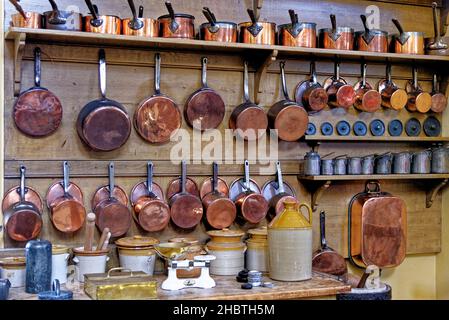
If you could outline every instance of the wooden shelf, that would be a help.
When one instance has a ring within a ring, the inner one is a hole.
[[[389,175],[345,175],[323,176],[302,176],[299,178],[300,180],[315,181],[345,181],[376,180],[421,180],[444,179],[449,179],[449,174],[398,174],[393,174]]]
[[[427,143],[438,143],[449,142],[449,137],[396,137],[386,136],[376,137],[370,136],[366,137],[344,136],[306,136],[305,139],[306,142],[352,142],[356,143],[365,142],[382,142],[386,143],[393,142],[400,142]]]

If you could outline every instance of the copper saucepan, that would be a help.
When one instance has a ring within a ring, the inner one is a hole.
[[[361,31],[355,33],[355,45],[357,50],[362,51],[374,52],[383,53],[388,53],[388,33],[384,31],[376,29],[369,29],[367,23],[367,19],[365,15],[361,15],[361,17],[365,30]]]
[[[237,213],[235,205],[233,201],[228,198],[229,191],[225,181],[218,178],[218,165],[215,161],[213,164],[213,177],[204,181],[201,190],[205,189],[208,187],[212,186],[212,191],[206,194],[202,199],[203,204],[206,211],[206,220],[211,227],[215,229],[221,229],[230,227],[234,221]],[[219,181],[222,186],[219,189]],[[221,192],[220,190],[224,190],[226,192]],[[206,188],[203,186],[206,185]]]
[[[52,7],[52,11],[48,11],[43,13],[43,27],[46,29],[61,30],[78,31],[82,31],[83,27],[83,20],[82,16],[79,12],[59,10],[57,5],[54,0],[49,0]]]
[[[332,25],[332,28],[320,29],[319,32],[319,40],[320,48],[328,49],[347,50],[354,50],[354,29],[347,27],[337,27],[336,16],[331,13],[330,17]]]
[[[346,80],[340,77],[340,63],[335,61],[334,76],[327,79],[324,83],[324,88],[328,95],[328,103],[330,107],[335,108],[342,108],[347,110],[355,104],[356,94],[353,86],[349,85]]]
[[[396,53],[411,54],[422,55],[425,53],[424,46],[424,32],[405,32],[401,25],[399,21],[393,18],[393,22],[399,31],[399,35],[393,35],[392,40],[392,51]]]
[[[41,28],[41,24],[42,18],[41,14],[37,12],[25,12],[18,2],[18,0],[10,0],[10,1],[14,6],[18,12],[18,13],[15,14],[11,16],[11,26],[13,27],[26,28],[32,28],[37,29]]]
[[[69,165],[67,161],[64,161],[63,166],[64,177],[62,182],[58,182],[51,185],[47,192],[47,206],[50,210],[51,214],[51,220],[56,229],[65,233],[72,233],[77,231],[83,227],[86,216],[86,211],[83,202],[83,195],[80,188],[69,180]]]
[[[251,21],[242,23],[239,24],[240,32],[240,42],[250,44],[274,45],[276,41],[276,24],[269,22],[260,22],[256,19],[254,11],[251,9],[246,9],[250,17]]]
[[[373,89],[373,87],[368,83],[366,79],[367,69],[367,65],[365,62],[362,66],[362,80],[357,83],[354,87],[356,94],[356,99],[354,107],[360,111],[373,113],[377,111],[381,108],[382,98],[379,92]]]
[[[289,11],[291,22],[290,24],[284,24],[278,26],[278,45],[297,47],[316,48],[317,42],[316,24],[314,23],[305,22],[299,23],[298,13],[297,15],[294,10],[290,9]]]
[[[295,90],[295,99],[298,104],[303,106],[309,111],[313,112],[317,112],[322,110],[327,107],[328,101],[328,95],[326,91],[317,80],[316,67],[314,60],[311,63],[311,79],[302,81],[298,84]]]
[[[411,112],[415,112],[417,111],[421,113],[425,113],[429,112],[432,106],[432,99],[431,95],[427,92],[423,91],[423,90],[418,81],[418,69],[415,65],[413,68],[413,80],[409,81],[406,86],[406,90],[408,94],[408,98],[407,109]]]
[[[165,4],[169,13],[169,14],[158,17],[159,25],[160,29],[159,34],[160,37],[169,38],[178,38],[195,39],[195,34],[194,23],[195,17],[191,15],[187,14],[175,13],[171,3],[172,2],[166,1]]]
[[[203,7],[203,13],[209,23],[203,23],[200,27],[200,39],[203,40],[208,41],[229,42],[234,43],[238,41],[238,28],[237,24],[232,22],[218,21],[215,16],[208,7]]]
[[[441,113],[445,110],[447,106],[448,100],[445,94],[440,91],[440,86],[438,80],[438,75],[434,73],[433,77],[432,92],[431,94],[432,98],[432,103],[431,110],[436,113]]]
[[[170,209],[164,198],[164,194],[160,186],[153,182],[153,162],[147,162],[147,181],[136,184],[132,189],[130,198],[132,206],[133,206],[136,220],[141,227],[146,231],[151,232],[156,232],[164,230],[167,226],[170,220]]]
[[[130,18],[122,19],[122,34],[125,35],[135,36],[152,37],[158,37],[159,33],[159,23],[157,20],[150,18],[144,18],[143,16],[144,10],[144,6],[139,6],[139,10],[138,14],[133,0],[128,0],[129,5],[133,16]]]
[[[285,75],[285,62],[280,62],[281,83],[284,99],[274,104],[267,113],[269,122],[269,127],[277,131],[278,138],[284,141],[295,142],[304,136],[309,122],[308,114],[303,107],[290,99],[288,93]]]
[[[36,238],[40,233],[43,225],[42,216],[42,201],[38,193],[36,193],[33,189],[26,187],[25,178],[26,168],[22,165],[20,168],[20,186],[10,189],[6,194],[2,202],[3,220],[3,224],[7,234],[12,240],[20,242],[28,241]]]
[[[84,18],[85,19],[84,24],[84,28],[86,32],[90,32],[108,34],[121,35],[121,20],[118,16],[106,15],[100,15],[97,6],[93,5],[91,0],[85,0],[88,7],[91,15]]]
[[[240,138],[251,141],[257,140],[267,133],[266,132],[268,125],[268,120],[267,115],[261,107],[251,101],[249,96],[248,73],[248,63],[246,60],[244,63],[244,103],[243,103],[235,108],[232,113],[229,120],[229,128],[235,131],[235,132]]]
[[[386,70],[386,79],[380,80],[378,87],[378,91],[380,92],[382,99],[382,106],[386,108],[390,108],[396,110],[402,110],[406,106],[408,98],[407,93],[404,89],[399,88],[393,81],[392,79],[391,64],[387,64]]]

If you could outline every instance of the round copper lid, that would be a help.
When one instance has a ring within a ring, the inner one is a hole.
[[[221,229],[230,227],[233,223],[235,219],[237,214],[237,210],[235,205],[233,201],[227,198],[220,198],[211,202],[208,207],[206,213],[206,218],[210,226],[216,229]]]
[[[25,257],[8,257],[0,259],[0,267],[8,268],[15,267],[25,267],[26,263],[26,261]]]
[[[241,211],[243,216],[245,220],[253,224],[256,224],[262,221],[266,216],[268,212],[269,207],[268,203],[262,195],[258,194],[252,194],[245,197],[242,203],[241,207]]]
[[[161,242],[157,239],[152,237],[147,237],[138,235],[134,235],[136,236],[121,238],[114,242],[117,246],[129,248],[134,248],[151,247]]]
[[[152,232],[156,232],[161,231],[165,229],[169,223],[170,219],[170,208],[167,203],[162,200],[154,199],[145,203],[142,208],[138,214],[138,220],[139,224],[145,231]]]

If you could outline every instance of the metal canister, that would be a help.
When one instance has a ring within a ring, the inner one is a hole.
[[[393,173],[396,174],[410,174],[411,170],[411,161],[412,155],[408,152],[403,152],[395,154],[394,153],[393,169]]]
[[[9,288],[10,290],[11,285],[10,281],[7,279],[0,279],[0,300],[8,300],[9,292]]]
[[[332,159],[325,159],[321,161],[321,174],[324,175],[329,176],[334,175],[334,160]]]
[[[447,147],[443,147],[432,150],[432,173],[441,174],[445,173],[449,173],[449,148]]]
[[[351,157],[353,158],[349,158],[347,167],[348,166],[347,170],[349,175],[361,175],[362,173],[362,158],[358,157]]]
[[[341,156],[334,159],[334,174],[337,175],[346,175],[347,173],[347,168],[348,158],[347,160],[346,156]]]
[[[26,277],[25,290],[27,293],[36,294],[45,291],[50,291],[51,287],[52,261],[52,244],[46,240],[30,240],[26,246]]]
[[[370,175],[374,174],[374,157],[373,155],[369,155],[362,158],[362,174],[365,175]]]
[[[307,152],[304,158],[304,174],[307,176],[317,176],[321,174],[321,160],[320,156],[317,152],[313,151]]]
[[[431,158],[432,154],[430,150],[424,150],[426,151],[417,152],[412,154],[412,173],[415,174],[427,174],[431,173]]]
[[[386,153],[388,154],[383,154],[376,157],[375,160],[375,173],[378,174],[384,174],[384,175],[393,173],[392,172],[392,167],[393,155],[390,153]]]
[[[268,232],[266,226],[261,228],[248,230],[249,238],[247,241],[246,264],[246,268],[249,270],[257,270],[263,272],[268,272],[268,247],[267,236]]]

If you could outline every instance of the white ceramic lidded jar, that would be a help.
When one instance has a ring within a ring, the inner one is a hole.
[[[73,249],[74,256],[73,260],[75,263],[75,275],[78,282],[84,283],[84,274],[101,273],[105,273],[107,261],[109,260],[108,253],[109,253],[109,249],[102,250],[98,251],[94,251],[97,248],[93,247],[93,251],[88,251],[84,251],[84,247],[78,247]]]
[[[247,241],[246,264],[246,268],[249,270],[255,270],[263,272],[268,272],[268,250],[267,231],[267,227],[262,227],[262,228],[247,230],[250,237]]]
[[[211,237],[211,241],[207,243],[206,247],[205,247],[208,254],[216,256],[216,260],[211,261],[210,270],[210,274],[214,275],[235,276],[243,269],[244,269],[246,245],[241,241],[245,233],[241,231],[225,229],[222,230],[218,230],[208,231],[207,234]]]
[[[282,281],[300,281],[312,279],[312,209],[306,204],[299,205],[299,208],[306,208],[309,216],[307,220],[298,209],[298,204],[287,200],[284,204],[285,208],[283,212],[274,218],[268,227],[269,269],[269,275],[271,279]]]
[[[66,246],[60,245],[52,245],[52,274],[51,278],[52,284],[55,279],[58,279],[60,284],[64,284],[67,282],[68,268],[68,261],[70,254],[69,255],[70,248]]]
[[[132,271],[142,271],[150,275],[153,275],[155,266],[156,256],[154,245],[159,243],[159,240],[152,237],[136,236],[131,237],[127,237],[119,239],[115,242],[118,249],[119,254],[120,266],[124,268],[129,269]]]
[[[25,257],[8,257],[0,259],[0,278],[9,280],[12,288],[17,288],[25,286],[26,274],[26,261]]]

